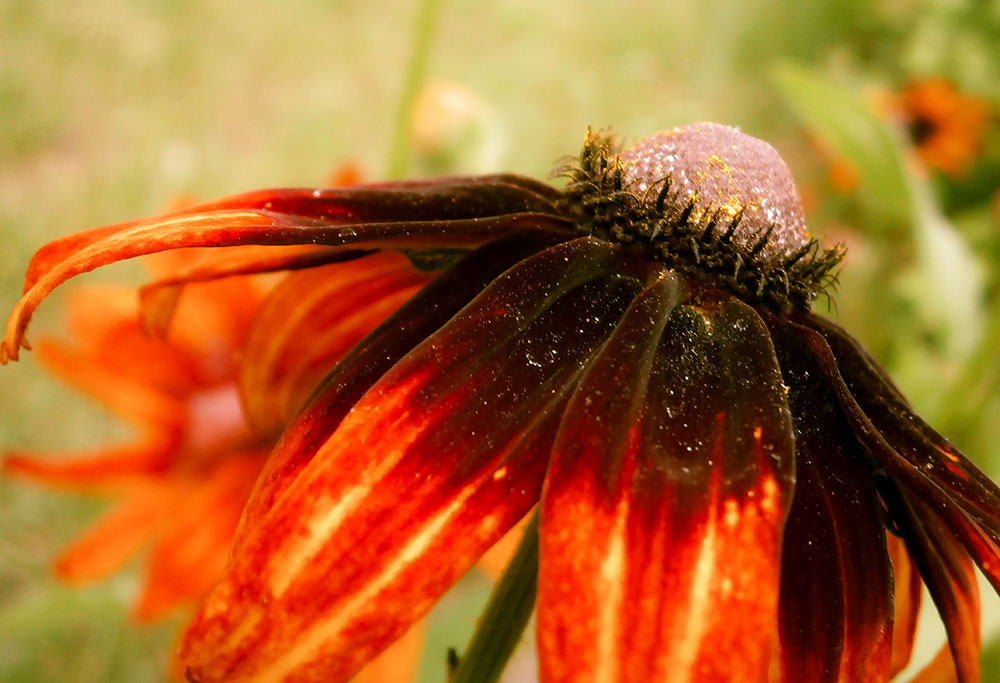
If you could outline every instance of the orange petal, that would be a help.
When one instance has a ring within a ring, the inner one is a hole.
[[[171,514],[171,505],[175,501],[170,492],[161,488],[147,487],[127,500],[117,505],[97,520],[94,524],[63,551],[55,563],[56,573],[63,579],[72,583],[82,583],[101,579],[118,570],[154,536]]]
[[[950,647],[946,642],[938,651],[932,660],[914,676],[910,683],[956,683],[959,679]]]
[[[40,359],[47,369],[75,388],[93,397],[111,409],[138,422],[162,422],[162,419],[153,417],[157,405],[162,401],[173,403],[207,383],[205,374],[198,359],[173,346],[151,338],[142,332],[134,321],[108,330],[108,336],[95,340],[100,344],[95,348],[69,346],[43,339],[38,348]],[[116,396],[126,386],[154,397],[163,397],[155,400],[153,406],[122,404]],[[162,418],[173,421],[172,410]],[[142,413],[141,407],[152,408],[153,412]]]
[[[170,346],[175,347],[199,361],[201,387],[234,382],[236,374],[236,357],[244,345],[250,326],[263,298],[264,292],[251,277],[235,277],[223,280],[196,284],[185,288],[184,296],[179,298],[172,313],[172,326],[167,337]]]
[[[89,284],[82,283],[64,293],[66,304],[64,308],[67,321],[67,325],[75,345],[83,350],[89,351],[105,342],[114,331],[126,325],[135,325],[136,318],[135,287],[114,285],[105,283]]]
[[[529,514],[516,525],[485,553],[479,560],[478,567],[487,576],[494,581],[499,579],[508,565],[519,545],[531,515]]]
[[[766,330],[754,311],[732,299],[680,306],[673,274],[667,274],[635,300],[614,335],[587,369],[567,408],[546,479],[541,508],[538,598],[538,638],[541,678],[548,683],[676,680],[754,682],[768,680],[777,651],[778,599],[782,527],[791,497],[794,459],[792,427],[778,365]]]
[[[187,409],[184,403],[177,398],[160,390],[151,383],[129,377],[127,372],[95,362],[59,344],[47,342],[40,345],[38,350],[42,361],[48,369],[78,389],[93,397],[109,410],[139,426],[163,430],[181,430],[187,418]],[[119,356],[120,360],[126,364],[135,366],[141,370],[141,365],[152,360],[146,355]]]
[[[173,511],[164,531],[154,545],[149,560],[145,584],[134,611],[135,617],[143,622],[158,619],[179,605],[201,598],[222,578],[231,541],[241,513],[266,454],[233,454],[196,480],[186,483],[180,495],[184,505]]]
[[[343,187],[357,184],[361,182],[363,175],[359,162],[353,161],[348,161],[340,164],[333,168],[325,179],[325,185],[335,187]]]
[[[9,451],[4,459],[3,468],[5,473],[29,478],[51,486],[76,490],[101,491],[105,492],[127,490],[153,478],[161,476],[173,459],[170,444],[158,444],[150,443],[111,449],[104,449],[74,454]]]
[[[272,292],[258,315],[246,347],[241,365],[240,385],[248,420],[262,434],[274,433],[284,426],[341,357],[428,281],[431,277],[414,269],[406,257],[396,252],[381,252],[371,256],[344,264],[336,264],[291,274]]]

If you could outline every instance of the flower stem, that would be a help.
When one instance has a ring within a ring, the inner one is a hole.
[[[449,679],[449,683],[493,683],[499,679],[509,659],[520,640],[533,610],[536,593],[538,562],[538,512],[536,508],[526,528],[520,544],[493,592],[465,654]]]
[[[427,66],[432,39],[435,20],[441,0],[424,0],[420,3],[416,20],[413,48],[409,59],[409,68],[404,81],[396,116],[387,172],[389,179],[401,179],[408,170],[411,151],[411,122],[413,109],[420,90],[426,78]]]

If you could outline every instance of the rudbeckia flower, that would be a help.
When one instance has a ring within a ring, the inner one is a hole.
[[[944,78],[931,78],[913,82],[898,93],[893,99],[894,111],[903,123],[920,159],[930,168],[934,168],[951,177],[961,177],[981,153],[990,123],[991,113],[987,101],[959,92],[953,83]]]
[[[828,290],[842,251],[821,249],[807,230],[790,173],[771,146],[722,125],[697,124],[654,135],[622,151],[610,136],[589,134],[579,158],[562,169],[564,190],[514,175],[467,177],[315,190],[272,190],[231,197],[158,218],[100,228],[50,244],[37,254],[2,343],[3,360],[16,358],[32,311],[54,286],[79,273],[140,254],[192,246],[321,244],[318,259],[349,261],[375,250],[400,252],[422,268],[441,272],[342,357],[278,439],[244,509],[224,576],[190,621],[180,651],[192,681],[345,681],[408,629],[498,539],[537,506],[537,631],[541,681],[751,681],[888,680],[908,661],[921,582],[927,586],[945,623],[954,670],[963,682],[978,679],[978,603],[974,565],[1000,586],[1000,490],[917,415],[877,363],[844,330],[809,311],[812,300]],[[203,277],[313,263],[297,256],[214,268]],[[294,341],[307,353],[320,325]],[[266,327],[275,340],[290,339],[277,322]]]

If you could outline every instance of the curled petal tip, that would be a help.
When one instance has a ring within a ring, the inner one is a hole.
[[[6,365],[9,361],[18,361],[18,346],[16,342],[12,342],[5,339],[0,344],[0,365]]]
[[[19,351],[22,347],[27,350],[31,350],[31,346],[24,337],[29,319],[24,314],[23,306],[20,302],[11,315],[3,337],[0,341],[0,365],[5,365],[10,361],[17,361],[19,357]]]

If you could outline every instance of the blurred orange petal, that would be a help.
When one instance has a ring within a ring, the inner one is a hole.
[[[326,186],[340,187],[352,185],[360,183],[363,176],[360,166],[357,162],[346,162],[338,165],[332,170],[325,180]]]
[[[165,470],[171,459],[170,443],[156,444],[150,443],[111,449],[102,449],[71,455],[41,452],[9,451],[3,461],[4,473],[28,478],[47,485],[76,490],[108,491],[126,489],[139,485],[144,480]]]
[[[204,596],[222,577],[230,544],[243,507],[267,453],[232,456],[185,487],[177,496],[184,503],[171,513],[170,524],[156,542],[149,558],[146,582],[133,614],[138,620],[147,621],[160,618],[179,605]]]
[[[177,429],[186,420],[186,408],[179,400],[142,381],[137,381],[114,370],[89,361],[85,357],[60,344],[45,341],[38,347],[38,355],[46,368],[74,387],[95,399],[108,409],[134,424]],[[121,358],[135,364],[137,359],[133,356]]]
[[[167,490],[149,487],[118,504],[102,516],[85,532],[64,550],[55,563],[55,571],[62,579],[72,583],[90,582],[101,579],[122,568],[127,561],[141,549],[151,536],[169,517],[173,493]]]

